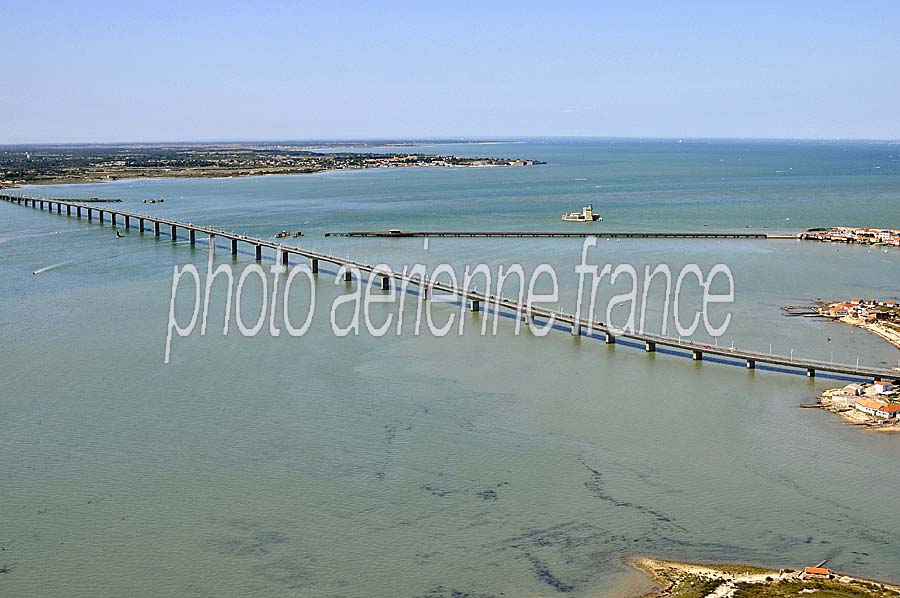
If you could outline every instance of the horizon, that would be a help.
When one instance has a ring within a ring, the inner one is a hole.
[[[505,136],[501,137],[475,136],[458,137],[448,136],[422,137],[348,137],[293,139],[202,139],[127,141],[129,140],[66,142],[48,141],[44,142],[0,143],[0,148],[39,147],[103,147],[193,145],[285,145],[308,146],[313,144],[370,143],[381,142],[386,145],[395,143],[449,145],[456,144],[487,144],[520,143],[539,140],[583,141],[666,142],[767,142],[874,143],[900,144],[900,138],[859,138],[821,137],[817,138],[787,137],[650,137],[567,135],[542,135],[540,136]]]
[[[888,74],[900,71],[900,43],[891,24],[900,21],[900,4],[878,0],[859,6],[834,0],[809,6],[762,2],[749,9],[701,0],[681,7],[650,1],[627,6],[574,2],[548,13],[540,2],[497,3],[476,8],[392,4],[389,10],[365,3],[246,6],[238,3],[140,4],[13,4],[0,9],[8,25],[5,88],[19,91],[0,96],[0,109],[8,117],[0,144],[165,143],[172,139],[195,140],[325,139],[546,138],[865,140],[900,140],[900,123],[893,115],[900,82]]]

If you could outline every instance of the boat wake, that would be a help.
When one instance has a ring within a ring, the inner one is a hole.
[[[70,260],[50,265],[33,271],[31,275],[38,275],[44,273],[48,271],[66,267],[72,265],[79,263],[79,260]],[[117,255],[112,255],[89,260],[93,262],[104,260],[111,259],[118,257]]]
[[[61,268],[76,263],[75,259],[70,261],[62,262],[55,264],[33,271],[31,275],[38,275],[51,270]]]

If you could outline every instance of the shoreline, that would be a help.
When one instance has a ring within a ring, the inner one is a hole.
[[[873,596],[877,597],[900,596],[900,585],[849,576],[829,571],[829,576],[811,575],[798,570],[788,569],[773,570],[749,565],[699,564],[671,561],[646,557],[634,557],[628,560],[628,565],[650,577],[658,588],[640,598],[701,598],[710,596],[726,598],[741,590],[746,590],[759,598],[787,596],[831,590],[847,592],[846,596]]]
[[[521,167],[513,164],[476,164],[440,165],[410,164],[399,166],[375,166],[363,168],[325,168],[320,170],[277,172],[255,172],[245,173],[241,172],[229,174],[221,173],[199,174],[181,174],[170,172],[148,174],[144,176],[127,176],[112,178],[101,177],[86,179],[82,178],[39,181],[33,181],[8,185],[0,184],[0,191],[42,186],[116,183],[153,180],[172,180],[195,179],[224,180],[231,179],[276,176],[294,176],[313,175],[343,172],[355,172],[375,170],[409,169],[416,168],[444,168],[451,169]]]

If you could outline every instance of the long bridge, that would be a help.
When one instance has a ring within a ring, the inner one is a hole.
[[[445,284],[432,278],[414,276],[330,255],[212,228],[155,216],[66,200],[0,195],[1,200],[61,214],[64,209],[67,215],[106,223],[117,227],[120,217],[125,228],[130,229],[134,223],[141,233],[152,231],[157,238],[166,227],[171,238],[175,241],[179,229],[187,231],[190,244],[195,245],[197,232],[207,236],[211,245],[219,238],[230,240],[231,255],[237,255],[240,242],[252,246],[256,261],[262,261],[262,248],[274,250],[281,258],[282,263],[287,266],[291,255],[309,259],[312,273],[318,273],[320,261],[337,266],[347,282],[352,281],[354,271],[380,277],[382,290],[389,290],[391,281],[417,286],[426,300],[430,291],[436,290],[458,297],[474,313],[485,307],[501,314],[504,309],[528,324],[537,324],[539,319],[556,322],[555,327],[566,329],[574,336],[586,336],[603,340],[608,344],[615,344],[619,338],[641,344],[648,353],[653,353],[663,346],[670,353],[690,355],[694,361],[702,361],[705,356],[714,356],[718,362],[743,363],[747,369],[755,369],[758,364],[767,364],[779,370],[804,371],[810,379],[820,372],[870,379],[900,379],[900,371],[887,368],[870,367],[790,357],[741,349],[712,346],[660,335],[617,330],[601,322],[515,300]]]

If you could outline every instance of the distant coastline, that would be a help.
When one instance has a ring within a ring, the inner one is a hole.
[[[420,154],[337,151],[350,147],[346,145],[318,145],[318,150],[327,149],[331,151],[315,151],[304,145],[177,144],[173,145],[157,145],[83,146],[48,146],[8,147],[0,152],[0,189],[30,185],[96,183],[109,181],[156,178],[228,178],[269,175],[290,175],[376,168],[529,166],[544,163],[539,160],[492,157]],[[419,147],[412,142],[393,146]],[[365,148],[373,146],[361,144],[352,147]],[[490,142],[455,142],[485,144]]]

